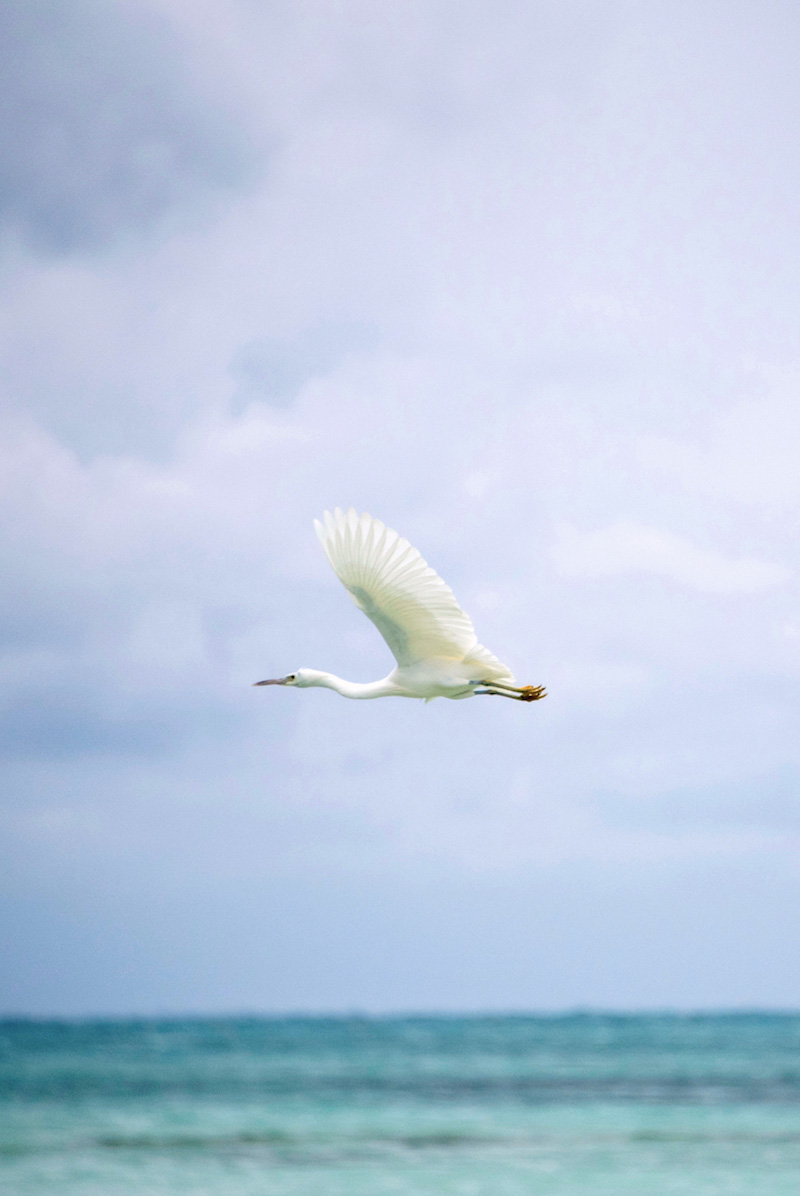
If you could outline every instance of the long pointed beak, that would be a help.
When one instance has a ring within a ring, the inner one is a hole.
[[[264,680],[254,683],[254,686],[281,685],[285,685],[287,682],[286,678],[281,678],[279,679],[270,679]]]

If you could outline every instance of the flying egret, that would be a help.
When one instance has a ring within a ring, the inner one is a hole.
[[[460,608],[454,594],[409,542],[368,514],[359,515],[352,507],[345,515],[338,507],[332,515],[326,510],[323,521],[313,521],[327,558],[357,606],[368,616],[382,634],[398,664],[386,678],[372,683],[354,683],[327,672],[304,668],[286,676],[254,683],[260,686],[326,687],[347,698],[362,699],[397,696],[430,700],[437,697],[459,699],[488,694],[529,702],[545,697],[544,686],[519,686],[510,670],[478,642],[470,617]]]

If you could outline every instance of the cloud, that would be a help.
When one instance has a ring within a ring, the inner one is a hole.
[[[234,119],[190,80],[178,36],[167,23],[125,4],[99,5],[88,0],[8,0],[0,17],[0,72],[4,80],[0,105],[0,225],[45,255],[97,249],[135,232],[152,232],[174,209],[194,209],[209,193],[240,186],[253,172],[254,157]]]
[[[375,347],[379,339],[377,329],[366,324],[350,323],[335,323],[302,329],[293,336],[281,338],[264,338],[250,342],[237,352],[229,370],[238,383],[238,391],[233,400],[234,407],[240,407],[253,398],[263,398],[273,406],[284,407],[289,405],[303,384],[314,378],[329,375],[347,357]]]
[[[651,573],[708,594],[760,593],[789,579],[791,571],[784,566],[746,558],[727,558],[712,550],[700,548],[689,540],[665,529],[655,528],[629,521],[621,521],[594,532],[582,533],[571,527],[562,526],[554,552],[556,566],[564,576],[597,578],[629,573]]]
[[[773,836],[776,842],[784,835],[800,843],[800,774],[796,767],[784,766],[765,776],[749,776],[744,783],[737,777],[726,778],[725,783],[661,793],[644,799],[631,797],[620,793],[598,795],[597,804],[609,826],[622,825],[634,830],[645,828],[655,833],[680,835],[699,827],[712,831],[721,824],[731,828],[751,827]]]
[[[800,369],[794,362],[790,366],[744,361],[743,366],[743,386],[749,393],[746,398],[715,412],[711,419],[702,423],[690,438],[647,436],[640,443],[638,454],[643,465],[690,493],[720,499],[739,507],[795,509],[800,498]]]

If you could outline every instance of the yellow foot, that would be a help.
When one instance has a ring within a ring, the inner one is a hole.
[[[546,689],[542,686],[526,686],[521,689],[520,694],[521,700],[530,702],[542,699],[546,696]]]

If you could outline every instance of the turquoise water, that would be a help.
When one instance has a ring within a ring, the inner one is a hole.
[[[0,1190],[4,1196],[166,1196],[173,1193],[213,1196],[604,1196],[796,1196],[800,1190],[800,1015],[621,1016],[220,1019],[63,1022],[0,1021]]]

